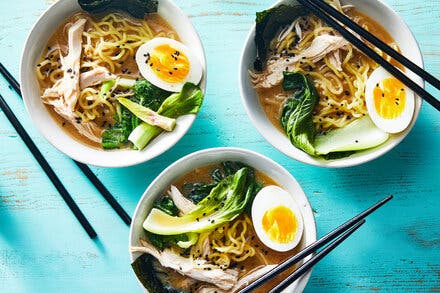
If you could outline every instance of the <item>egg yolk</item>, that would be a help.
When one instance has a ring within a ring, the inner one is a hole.
[[[150,54],[148,62],[150,67],[157,77],[163,81],[170,83],[176,83],[183,82],[188,74],[190,69],[190,63],[186,55],[182,52],[168,44],[156,46]]]
[[[404,86],[400,81],[393,77],[382,79],[381,84],[376,84],[376,85],[373,91],[373,96],[375,108],[378,115],[385,119],[393,119],[401,115],[405,108],[406,96]]]
[[[284,206],[277,206],[266,211],[262,219],[262,223],[263,229],[270,239],[275,242],[284,244],[290,242],[294,239],[298,226],[296,217],[292,211],[288,208]]]

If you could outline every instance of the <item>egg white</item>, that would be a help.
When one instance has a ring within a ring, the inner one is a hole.
[[[400,116],[393,119],[385,119],[380,116],[377,112],[374,103],[373,91],[377,84],[381,82],[383,79],[393,77],[390,73],[388,73],[383,67],[379,67],[375,69],[369,77],[366,83],[365,97],[368,113],[375,125],[379,128],[386,132],[391,133],[397,133],[401,132],[406,129],[412,120],[414,114],[415,102],[415,97],[414,92],[404,85],[406,96],[406,100],[404,109]]]
[[[202,65],[198,59],[187,46],[173,39],[168,38],[158,37],[159,38],[154,38],[140,46],[137,51],[135,57],[140,73],[144,78],[156,86],[167,91],[174,92],[180,92],[183,86],[187,81],[197,85],[200,81],[203,73]],[[182,82],[171,83],[161,79],[153,72],[154,68],[150,67],[147,61],[147,56],[158,46],[167,44],[175,48],[184,54],[188,59],[190,66],[189,72],[186,77]]]
[[[285,190],[277,186],[271,185],[263,188],[258,192],[252,204],[251,214],[254,228],[258,237],[264,245],[276,251],[288,251],[296,247],[299,243],[302,237],[304,226],[301,211],[298,205],[292,196]],[[271,240],[264,230],[262,224],[262,220],[265,212],[277,206],[283,206],[291,210],[296,217],[298,226],[294,239],[288,243],[279,243]]]

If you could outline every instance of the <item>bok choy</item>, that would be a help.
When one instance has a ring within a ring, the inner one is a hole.
[[[316,133],[315,126],[313,122],[313,112],[314,108],[319,101],[319,97],[313,84],[308,80],[306,76],[300,73],[288,72],[284,72],[283,89],[292,92],[292,96],[285,101],[282,111],[281,120],[281,124],[286,133],[293,145],[311,155],[315,155],[314,141]]]
[[[154,111],[130,100],[126,98],[118,98],[118,101],[137,117],[143,121],[151,125],[157,126],[167,131],[172,131],[176,124],[176,120],[172,118],[165,117],[160,115]]]
[[[197,114],[203,102],[203,93],[199,87],[191,83],[185,83],[181,92],[172,94],[164,100],[157,112],[159,114],[171,118],[177,118],[180,116],[188,114]],[[138,149],[143,149],[150,141],[161,133],[162,129],[156,126],[148,124],[144,122],[135,128],[128,138]]]
[[[254,195],[256,184],[252,169],[248,167],[243,167],[233,174],[226,177],[218,183],[211,191],[208,196],[201,200],[192,211],[180,217],[170,215],[157,208],[153,208],[147,217],[143,224],[144,229],[151,233],[162,235],[176,235],[186,233],[198,233],[211,230],[225,223],[233,220],[241,214]]]

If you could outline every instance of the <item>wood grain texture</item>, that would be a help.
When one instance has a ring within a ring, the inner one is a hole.
[[[174,147],[161,156],[141,165],[119,169],[91,168],[128,211],[132,213],[141,194],[152,180],[167,166],[181,157],[197,150],[220,146],[236,146],[251,149],[270,157],[284,166],[296,177],[309,198],[315,212],[319,236],[323,234],[386,195],[393,194],[396,198],[367,220],[367,224],[350,239],[316,266],[305,292],[440,292],[440,170],[440,122],[438,113],[425,103],[415,127],[405,140],[391,152],[376,160],[361,166],[338,170],[331,170],[305,165],[292,160],[272,148],[257,132],[251,124],[241,104],[238,89],[238,64],[243,42],[253,22],[255,11],[262,10],[268,5],[266,1],[237,0],[181,0],[177,3],[190,17],[200,35],[207,54],[208,80],[206,99],[200,114],[186,136]],[[0,115],[0,292],[141,292],[129,266],[128,247],[128,229],[71,161],[45,141],[32,124],[21,102],[4,80],[0,78],[0,91],[98,232],[99,240],[91,241],[81,228],[3,114]],[[27,34],[38,17],[51,2],[44,0],[0,1],[0,60],[17,78],[21,51]],[[440,1],[386,0],[402,16],[415,35],[420,45],[427,70],[440,78]]]

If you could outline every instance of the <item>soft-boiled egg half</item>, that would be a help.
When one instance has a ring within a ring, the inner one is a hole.
[[[372,72],[366,83],[365,98],[369,115],[376,126],[386,132],[391,133],[398,133],[406,129],[412,120],[415,104],[415,96],[413,92],[400,81],[387,72],[383,67],[379,67]]]
[[[140,72],[142,76],[156,86],[165,90],[173,92],[180,92],[183,86],[186,82],[190,82],[196,84],[200,82],[202,76],[203,70],[200,62],[187,46],[175,40],[169,38],[157,37],[145,43],[138,48],[135,58]]]
[[[272,249],[278,251],[287,251],[296,247],[301,239],[303,231],[303,221],[301,212],[299,207],[292,196],[285,190],[275,185],[271,185],[263,188],[259,191],[254,199],[251,212],[253,224],[257,235],[263,244]]]

